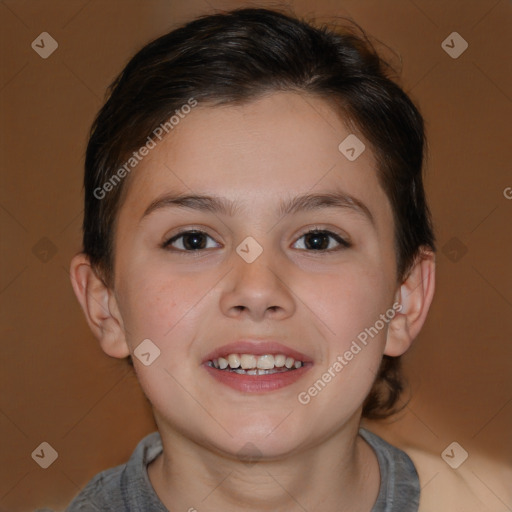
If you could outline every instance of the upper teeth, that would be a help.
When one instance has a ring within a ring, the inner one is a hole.
[[[269,354],[258,356],[250,354],[229,354],[226,358],[220,357],[211,361],[215,368],[225,369],[229,366],[232,369],[241,368],[245,370],[252,369],[269,369],[286,367],[288,369],[295,368],[299,368],[302,366],[302,362],[291,357],[288,357],[282,354],[273,355]]]

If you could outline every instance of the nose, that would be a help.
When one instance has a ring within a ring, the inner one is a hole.
[[[296,302],[292,291],[288,283],[290,274],[286,270],[286,262],[281,260],[269,250],[264,248],[263,252],[252,262],[248,263],[234,251],[232,256],[234,268],[228,275],[224,284],[224,290],[221,296],[220,305],[223,313],[227,316],[235,318],[245,315],[255,321],[259,321],[269,318],[282,320],[294,314],[296,306]]]

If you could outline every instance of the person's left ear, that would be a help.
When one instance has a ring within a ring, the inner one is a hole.
[[[405,353],[419,333],[425,321],[434,295],[435,285],[435,254],[429,250],[425,250],[416,262],[405,280],[396,292],[395,299],[402,307],[389,323],[384,354],[390,356],[399,356]]]

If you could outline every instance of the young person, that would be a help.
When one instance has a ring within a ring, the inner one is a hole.
[[[405,512],[418,510],[421,484],[410,456],[359,425],[362,418],[385,418],[397,407],[402,389],[399,359],[419,333],[434,295],[435,241],[423,185],[424,128],[421,115],[406,94],[388,76],[388,68],[362,33],[347,27],[321,28],[283,13],[265,9],[240,9],[199,18],[153,41],[136,54],[111,86],[110,96],[95,120],[86,154],[83,250],[71,260],[72,285],[90,326],[106,355],[129,360],[153,409],[158,431],[142,439],[127,463],[94,476],[66,510],[164,511],[273,510]]]

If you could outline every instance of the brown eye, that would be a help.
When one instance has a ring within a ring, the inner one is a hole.
[[[207,247],[207,238],[214,240],[203,231],[195,230],[188,231],[185,231],[178,234],[166,241],[163,245],[165,249],[177,242],[178,247],[173,246],[173,248],[183,251],[197,251],[213,247],[211,246]]]
[[[337,250],[337,247],[332,248],[331,240],[335,240],[335,242],[343,247],[347,248],[352,245],[335,233],[325,230],[311,230],[301,236],[298,240],[304,238],[304,249],[316,252]]]

